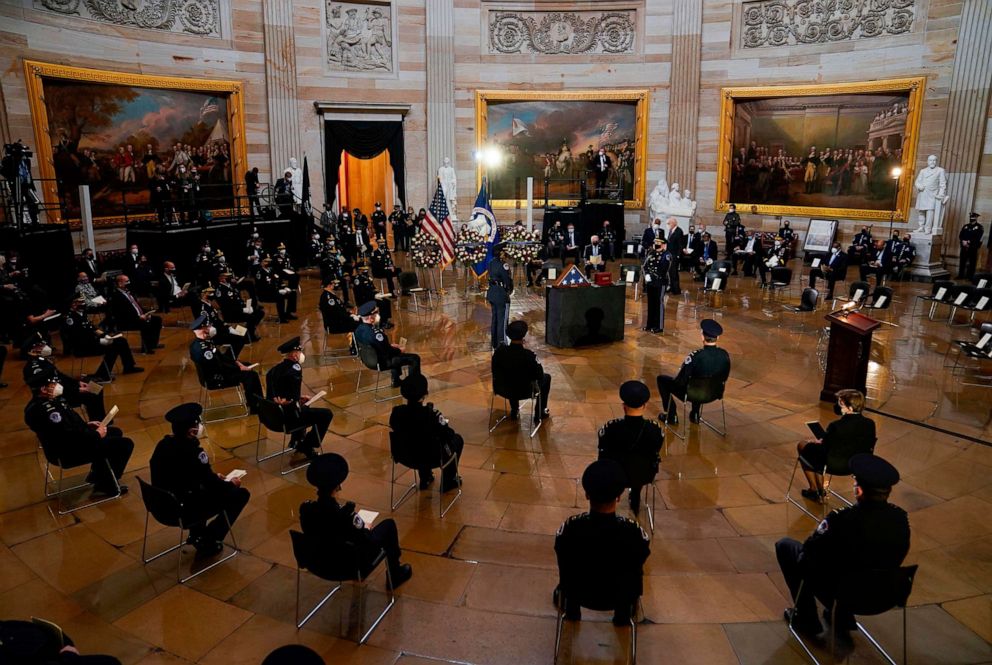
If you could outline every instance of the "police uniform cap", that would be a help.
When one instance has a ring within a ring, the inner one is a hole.
[[[50,383],[62,383],[58,375],[53,368],[46,368],[43,371],[28,377],[26,381],[29,387],[35,390],[39,389]]]
[[[401,382],[400,391],[403,398],[409,401],[415,401],[420,399],[428,394],[428,382],[426,377],[421,374],[411,374]]]
[[[286,249],[285,243],[281,242],[277,245],[277,250],[280,249]]]
[[[200,314],[190,325],[190,330],[196,330],[205,327],[209,326],[209,317],[205,314]]]
[[[524,339],[529,329],[528,325],[525,321],[517,320],[509,324],[506,329],[506,334],[510,340],[517,341]]]
[[[40,333],[36,332],[27,337],[22,343],[21,348],[22,353],[27,353],[34,349],[36,346],[40,346],[46,344],[46,341]]]
[[[344,457],[336,453],[324,453],[315,458],[307,468],[306,477],[308,482],[319,489],[335,489],[347,478],[349,471],[348,463]]]
[[[376,201],[374,205],[377,207],[381,207],[381,202]]]
[[[205,286],[207,287],[202,288],[200,292],[202,294],[209,294],[207,295],[214,293],[215,291],[214,287],[210,286]]]
[[[325,665],[325,661],[314,651],[308,647],[300,644],[288,644],[280,647],[271,652],[262,662],[262,665]]]
[[[377,309],[377,304],[373,301],[368,301],[360,306],[358,309],[358,314],[363,317],[372,315]]]
[[[650,398],[650,392],[648,386],[641,381],[631,380],[622,384],[619,391],[619,395],[624,405],[633,408],[639,408],[645,405]]]
[[[655,244],[667,245],[667,241],[664,237],[660,237],[655,239]]]
[[[222,250],[218,249],[215,253],[215,258],[218,258],[224,256],[224,252]]]
[[[200,421],[203,412],[203,408],[199,403],[193,402],[189,402],[174,407],[165,414],[165,418],[173,427],[173,432],[184,432],[190,429]]]
[[[298,336],[288,340],[277,347],[277,350],[282,354],[287,354],[297,350],[302,350],[301,343],[301,338]]]
[[[885,459],[872,454],[863,453],[852,456],[849,462],[849,467],[859,486],[863,488],[871,488],[884,489],[892,487],[900,481],[900,475],[897,469]]]
[[[493,245],[493,254],[497,254],[501,252],[505,249],[506,245],[506,243],[501,242]]]
[[[220,276],[226,276],[228,277],[233,276],[233,273],[229,270],[225,270],[219,273]]]
[[[975,212],[971,212],[969,216],[969,220],[974,220],[980,217],[981,216],[979,213]]]
[[[618,498],[624,489],[626,481],[623,468],[616,460],[597,460],[588,466],[582,475],[582,486],[590,500],[597,503],[605,503]]]
[[[719,323],[712,319],[705,319],[700,322],[700,327],[703,334],[708,337],[715,338],[723,334],[723,328]]]

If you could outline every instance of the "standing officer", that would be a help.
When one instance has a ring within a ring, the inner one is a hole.
[[[103,359],[94,377],[100,381],[110,381],[113,368],[118,358],[122,359],[124,375],[142,372],[143,368],[136,365],[131,349],[123,336],[114,337],[97,328],[91,323],[84,310],[85,298],[75,298],[64,318],[62,330],[63,340],[67,352],[71,352],[76,357],[90,357],[102,355]]]
[[[740,216],[736,211],[736,207],[733,203],[728,206],[728,213],[724,216],[723,225],[725,229],[725,235],[727,258],[731,258],[732,253],[735,240],[738,236],[738,229],[741,225],[741,220]]]
[[[358,312],[362,322],[355,331],[354,338],[357,344],[374,347],[376,353],[379,367],[391,369],[392,375],[392,387],[399,387],[402,370],[402,366],[409,366],[408,375],[420,374],[420,355],[405,352],[398,346],[390,344],[388,337],[384,331],[378,326],[381,322],[376,301],[369,301],[360,306]]]
[[[978,213],[972,212],[969,217],[969,222],[961,228],[959,233],[960,249],[959,269],[956,279],[971,279],[975,274],[979,252],[984,231],[983,227],[977,221],[980,216]]]
[[[319,448],[333,418],[331,409],[309,407],[303,404],[312,396],[302,394],[302,364],[306,359],[300,343],[300,337],[295,337],[278,346],[278,351],[284,356],[283,361],[273,367],[266,373],[266,398],[282,406],[287,427],[294,428],[303,425],[310,429],[295,433],[292,438],[291,446],[311,460],[317,457],[315,449]]]
[[[190,345],[189,350],[191,360],[201,371],[210,389],[233,386],[239,384],[243,386],[249,411],[252,415],[257,412],[257,401],[263,392],[258,374],[237,360],[231,355],[217,348],[215,341],[216,329],[205,314],[201,314],[190,326],[196,338]]]
[[[599,460],[611,459],[621,464],[625,472],[626,486],[630,488],[629,502],[634,515],[639,512],[641,486],[652,481],[657,474],[660,463],[660,454],[664,441],[664,432],[656,420],[646,420],[643,416],[650,394],[648,386],[639,381],[628,381],[620,386],[619,395],[623,405],[624,418],[611,420],[598,433]]]
[[[386,248],[387,232],[387,217],[382,208],[381,202],[376,201],[375,208],[371,216],[371,222],[376,242],[379,247]],[[394,244],[396,239],[394,238]]]
[[[52,353],[52,348],[40,334],[35,332],[22,345],[21,350],[27,357],[27,362],[22,371],[23,379],[29,386],[32,377],[42,375],[46,376],[50,374],[57,377],[62,386],[60,393],[64,392],[66,402],[73,407],[84,406],[88,417],[92,420],[99,421],[105,417],[106,411],[102,392],[98,393],[90,392],[88,383],[71,377],[59,371],[51,357]]]
[[[719,323],[711,319],[703,319],[700,324],[702,338],[704,346],[690,353],[683,363],[677,376],[661,375],[657,376],[657,384],[662,403],[663,410],[659,415],[659,420],[665,422],[667,412],[667,423],[678,424],[677,412],[672,401],[673,396],[685,400],[689,380],[696,377],[713,378],[726,381],[729,376],[731,364],[728,352],[716,346],[717,340],[724,331]],[[701,405],[693,403],[689,420],[694,423],[699,423]]]
[[[155,487],[172,493],[181,504],[181,515],[184,523],[191,525],[187,542],[195,547],[199,557],[216,555],[221,552],[226,535],[250,499],[250,492],[241,486],[241,479],[225,480],[224,476],[212,470],[208,455],[200,445],[199,438],[204,435],[205,428],[202,418],[202,405],[190,402],[177,406],[166,413],[165,418],[172,426],[172,432],[159,441],[150,460],[151,484]]]
[[[510,302],[510,297],[514,287],[508,264],[503,262],[502,256],[505,245],[498,242],[493,248],[493,258],[488,265],[488,276],[489,284],[486,299],[491,305],[492,316],[491,329],[491,345],[493,350],[507,343],[506,328],[508,321]]]
[[[409,376],[401,382],[401,395],[408,403],[395,406],[391,412],[389,423],[390,428],[401,435],[405,443],[418,447],[417,457],[432,462],[430,466],[417,469],[420,489],[425,489],[434,481],[433,468],[444,463],[441,485],[445,492],[460,488],[463,482],[458,472],[458,462],[464,446],[464,439],[449,426],[448,421],[431,403],[423,403],[428,393],[428,380],[421,373]]]
[[[647,318],[644,330],[653,333],[662,333],[664,328],[664,299],[671,272],[672,256],[667,250],[667,241],[663,238],[655,238],[653,248],[648,254],[643,265],[643,270],[647,304]]]
[[[400,273],[394,263],[392,257],[384,239],[371,254],[371,271],[374,278],[381,279],[385,279],[389,293],[395,293],[394,278]]]
[[[834,601],[834,591],[840,582],[854,574],[879,569],[894,569],[901,565],[910,547],[910,527],[906,511],[888,502],[891,489],[899,480],[899,471],[884,459],[870,454],[859,454],[850,459],[850,468],[855,480],[856,505],[830,512],[803,544],[789,537],[776,542],[776,556],[796,606],[785,611],[785,619],[798,631],[809,636],[817,636],[822,630],[822,624],[816,614],[816,598],[830,609]],[[854,629],[855,618],[848,609],[840,606],[837,612],[835,629],[848,631]],[[829,610],[825,608],[824,616],[829,618]]]

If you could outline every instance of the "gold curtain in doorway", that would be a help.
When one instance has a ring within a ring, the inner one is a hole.
[[[394,186],[393,173],[389,160],[389,153],[387,149],[372,159],[359,159],[343,151],[339,175],[342,208],[352,209],[359,207],[368,217],[372,213],[376,201],[381,202],[387,215],[392,211]]]

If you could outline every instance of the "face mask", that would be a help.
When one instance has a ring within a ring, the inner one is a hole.
[[[207,330],[207,336],[208,338],[212,338],[217,334],[217,330],[215,326],[210,326]]]
[[[132,256],[138,256],[138,250],[134,249],[136,250],[132,250],[131,253]]]
[[[53,392],[53,397],[58,397],[62,395],[64,391],[63,385],[59,383],[54,385]]]
[[[774,244],[775,247],[778,248],[781,246],[781,243],[777,241]]]
[[[304,362],[305,363],[306,358],[305,354],[301,351],[299,354],[299,359],[298,361],[301,366]]]
[[[42,357],[51,357],[53,350],[51,346],[46,344],[41,349],[39,355]]]
[[[196,438],[202,437],[205,433],[205,425],[202,423],[198,423],[194,436]]]
[[[839,249],[835,247],[836,248],[832,248],[832,250],[831,250],[833,254],[837,254],[839,251]]]
[[[279,253],[282,257],[283,256],[286,254],[286,250],[284,249],[280,250],[279,249]]]
[[[374,324],[377,325],[380,323],[381,319],[380,315],[378,314],[377,313],[374,317]]]
[[[217,261],[221,264],[225,264],[226,262],[226,258],[224,257],[220,257]]]

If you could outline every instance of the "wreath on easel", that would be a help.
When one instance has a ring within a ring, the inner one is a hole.
[[[467,228],[462,228],[455,237],[455,258],[465,266],[470,268],[486,258],[487,254],[487,239],[481,232]]]
[[[435,237],[420,229],[411,240],[410,247],[410,254],[415,265],[419,268],[432,269],[437,267],[441,264],[442,254],[441,249]]]
[[[527,264],[536,257],[540,248],[540,231],[529,231],[523,226],[515,225],[501,229],[501,242],[507,243],[504,249],[505,255],[518,264]]]

